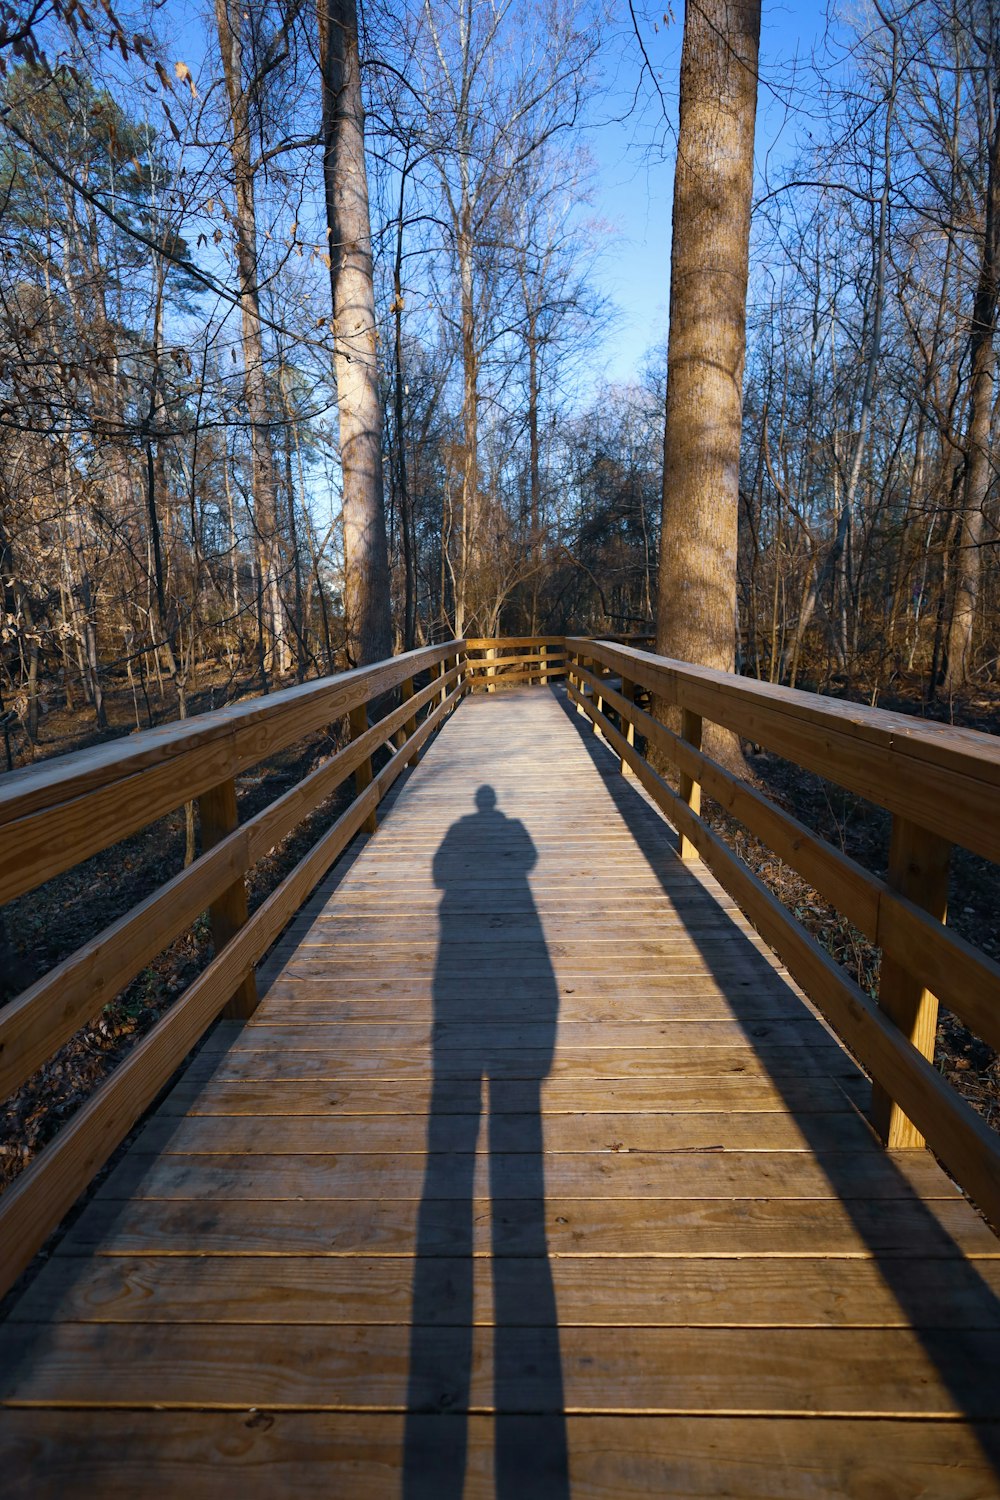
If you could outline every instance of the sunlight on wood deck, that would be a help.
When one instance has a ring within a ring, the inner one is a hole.
[[[393,798],[376,835],[360,841],[285,937],[266,997],[246,1027],[223,1022],[19,1299],[0,1342],[0,1451],[18,1494],[111,1496],[539,1497],[983,1497],[1000,1493],[1000,1243],[927,1152],[885,1153],[866,1124],[869,1084],[711,875],[676,859],[672,831],[560,692],[532,688],[467,699]]]

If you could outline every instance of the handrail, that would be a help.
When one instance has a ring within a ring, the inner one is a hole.
[[[948,856],[953,843],[995,860],[1000,857],[1000,746],[995,738],[718,672],[608,642],[568,637],[569,694],[679,830],[682,858],[702,857],[873,1078],[873,1122],[891,1147],[931,1146],[992,1221],[1000,1225],[1000,1139],[932,1066],[938,997],[992,1045],[1000,1045],[1000,965],[945,927]],[[701,750],[703,721],[719,724],[862,796],[893,814],[888,880],[876,878]],[[878,1003],[857,986],[699,815],[701,788],[797,871],[883,951]],[[637,735],[670,759],[677,779],[676,791],[636,747]],[[665,708],[680,711],[680,733],[655,717]],[[637,685],[652,694],[654,713],[634,702]],[[622,678],[620,692],[605,675]]]
[[[354,835],[373,825],[379,800],[466,693],[569,674],[568,693],[679,829],[681,858],[703,857],[873,1078],[875,1123],[893,1147],[930,1143],[994,1223],[1000,1223],[1000,1147],[997,1137],[931,1066],[939,996],[984,1039],[1000,1048],[1000,965],[944,926],[947,865],[951,843],[1000,859],[1000,747],[993,738],[691,666],[611,641],[539,636],[454,640],[12,773],[0,782],[0,901],[7,901],[197,797],[204,845],[201,857],[0,1010],[0,1097],[14,1090],[207,907],[211,914],[216,956],[0,1199],[0,1293],[7,1288],[220,1012],[243,1018],[256,1006],[254,967]],[[878,879],[701,750],[702,724],[707,718],[887,808],[894,816],[888,880]],[[883,951],[879,1004],[864,994],[700,816],[701,788],[804,876]],[[234,777],[325,724],[350,717],[351,739],[269,806],[239,825]],[[356,798],[251,917],[246,911],[246,871],[354,775]],[[679,789],[664,779],[636,745],[637,736],[671,759]],[[367,706],[398,689],[400,702],[370,727]],[[657,718],[661,704],[681,711],[680,734]],[[655,713],[634,703],[638,684],[650,692]],[[371,757],[381,747],[394,753],[377,773]]]
[[[254,967],[357,831],[373,826],[379,800],[470,688],[465,668],[465,643],[454,640],[147,732],[9,775],[0,785],[0,901],[8,900],[115,843],[194,797],[200,802],[203,848],[202,856],[0,1010],[0,1098],[18,1088],[82,1025],[209,907],[216,955],[0,1199],[0,1296],[7,1289],[220,1011],[242,1019],[256,1007]],[[242,825],[237,820],[235,775],[320,728],[349,714],[352,738],[289,791]],[[254,864],[330,797],[353,773],[356,798],[250,917],[244,876]],[[368,706],[398,687],[402,701],[369,728]],[[373,773],[372,754],[381,747],[394,752],[386,765]],[[416,690],[414,678],[429,671],[432,680]]]
[[[465,643],[453,641],[412,651],[376,664],[231,705],[191,719],[174,722],[7,774],[0,782],[0,826],[5,836],[0,847],[0,903],[6,902],[116,842],[308,734],[344,716],[463,649]]]
[[[566,674],[566,644],[564,636],[528,636],[519,637],[466,638],[467,665],[473,689],[493,693],[499,685],[507,686],[536,682],[545,684]]]

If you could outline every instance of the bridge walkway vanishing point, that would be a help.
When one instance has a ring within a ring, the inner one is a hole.
[[[16,1302],[0,1338],[0,1450],[5,1494],[119,1497],[552,1497],[985,1497],[1000,1494],[1000,1245],[928,1151],[885,1151],[867,1124],[868,1080],[704,866],[679,861],[674,831],[559,689],[532,687],[466,699],[398,789],[377,833],[359,838],[282,940],[261,1005],[245,1025],[223,1020]]]

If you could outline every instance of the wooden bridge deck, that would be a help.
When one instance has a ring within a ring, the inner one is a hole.
[[[1000,1244],[927,1152],[885,1154],[868,1131],[865,1080],[710,876],[677,860],[670,830],[587,727],[548,689],[468,699],[397,794],[390,813],[298,920],[262,1005],[247,1026],[221,1025],[14,1306],[0,1343],[0,1437],[7,1494],[115,1496],[514,1496],[982,1497],[1000,1494]]]

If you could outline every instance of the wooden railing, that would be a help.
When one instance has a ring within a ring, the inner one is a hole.
[[[895,1148],[929,1144],[993,1223],[1000,1226],[1000,1138],[932,1066],[939,1000],[990,1046],[1000,1049],[1000,965],[945,926],[950,847],[956,844],[994,861],[1000,858],[1000,743],[993,737],[700,668],[608,642],[568,638],[569,693],[679,831],[681,857],[703,859],[873,1079],[873,1120],[886,1143]],[[861,796],[893,814],[887,879],[879,879],[701,751],[704,722],[715,723]],[[700,816],[701,789],[821,892],[822,896],[882,950],[879,1001],[864,993]],[[679,717],[679,733],[634,703],[637,686]],[[676,790],[636,747],[637,736],[673,766]]]
[[[697,668],[612,642],[552,637],[455,640],[51,761],[0,780],[0,904],[11,900],[197,798],[204,852],[188,867],[0,1010],[0,1098],[9,1095],[208,908],[216,956],[0,1199],[0,1293],[9,1286],[217,1016],[247,1017],[256,1005],[255,966],[357,831],[374,827],[377,803],[467,691],[551,680],[569,672],[568,693],[676,826],[682,859],[703,858],[873,1078],[875,1123],[891,1147],[930,1144],[991,1220],[1000,1225],[1000,1147],[997,1136],[932,1066],[938,998],[987,1043],[1000,1049],[1000,965],[945,926],[949,850],[954,843],[993,860],[1000,858],[1000,749],[993,738]],[[702,723],[714,722],[878,804],[893,815],[888,879],[877,878],[701,751]],[[883,952],[878,1004],[861,990],[700,816],[701,789],[806,879]],[[238,824],[235,777],[265,759],[344,717],[350,719],[350,741],[264,810]],[[355,799],[249,918],[244,877],[255,864],[353,776]],[[634,702],[638,686],[679,715],[679,733]],[[668,758],[676,788],[655,769],[639,745]],[[368,706],[398,694],[399,703],[369,727]],[[377,772],[371,758],[380,747],[392,753]]]
[[[521,685],[534,682],[546,683],[566,674],[565,638],[560,636],[537,636],[530,637],[470,638],[466,640],[469,675],[473,690],[492,692],[499,686]]]
[[[374,824],[378,802],[469,688],[464,671],[464,642],[455,640],[76,753],[6,776],[0,783],[0,904],[9,901],[127,837],[194,798],[199,804],[203,852],[192,864],[0,1010],[0,1099],[14,1091],[151,960],[209,908],[215,957],[0,1199],[0,1294],[5,1291],[217,1016],[246,1017],[257,1003],[254,968],[355,833]],[[347,716],[351,740],[280,798],[243,824],[238,823],[235,778],[248,768]],[[245,874],[354,775],[355,799],[249,918]],[[369,728],[368,707],[399,689],[400,703]],[[381,770],[373,771],[372,756],[382,746],[394,753]],[[429,672],[432,680],[416,690],[415,678]]]

